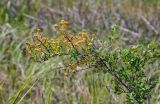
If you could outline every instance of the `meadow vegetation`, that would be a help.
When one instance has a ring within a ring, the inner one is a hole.
[[[160,0],[125,0],[121,1],[117,0],[39,0],[2,0],[0,3],[0,81],[0,104],[82,104],[146,104],[159,104],[160,100],[160,21]]]

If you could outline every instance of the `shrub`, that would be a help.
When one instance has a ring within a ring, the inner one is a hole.
[[[60,73],[66,77],[69,76],[74,76],[78,71],[85,70],[88,68],[93,68],[95,72],[100,72],[109,73],[114,79],[115,85],[114,83],[115,93],[117,94],[126,93],[126,102],[130,104],[139,103],[139,104],[144,103],[148,96],[150,96],[151,91],[154,86],[156,81],[150,81],[145,74],[144,67],[146,64],[154,59],[158,59],[159,55],[158,56],[157,51],[158,46],[155,42],[149,43],[147,47],[142,45],[136,45],[128,47],[129,48],[116,47],[112,43],[120,38],[114,37],[110,37],[110,43],[111,47],[105,48],[100,47],[100,45],[97,45],[94,35],[91,35],[84,31],[78,33],[74,33],[68,28],[69,22],[65,20],[61,20],[60,22],[54,25],[53,24],[53,28],[57,30],[56,34],[59,35],[55,38],[50,38],[44,35],[40,29],[35,30],[33,39],[33,43],[29,42],[26,43],[27,52],[27,56],[31,59],[38,62],[43,62],[51,58],[56,57],[65,57],[65,61],[63,67],[60,67]],[[116,35],[116,31],[119,26],[114,26],[111,33]]]

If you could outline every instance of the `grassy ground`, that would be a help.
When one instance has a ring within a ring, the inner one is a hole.
[[[118,96],[113,93],[112,86],[112,78],[110,75],[101,73],[91,73],[89,70],[78,73],[75,79],[67,78],[60,76],[56,67],[60,65],[58,58],[51,59],[43,63],[36,63],[26,58],[24,49],[26,40],[31,40],[33,30],[37,27],[43,28],[44,33],[50,36],[54,36],[54,33],[51,27],[55,23],[61,19],[68,19],[71,23],[71,27],[74,31],[81,30],[85,30],[96,34],[96,38],[105,41],[110,33],[112,25],[116,24],[120,24],[120,29],[118,32],[122,38],[122,42],[117,43],[125,47],[135,44],[143,44],[145,45],[154,40],[160,43],[160,0],[131,0],[133,1],[125,0],[122,1],[118,0],[2,0],[0,3],[0,104],[52,104],[103,104],[124,104],[124,95],[120,95]],[[158,78],[159,82],[153,90],[151,96],[151,104],[160,104],[160,60],[151,65],[147,65],[145,71],[148,76]]]

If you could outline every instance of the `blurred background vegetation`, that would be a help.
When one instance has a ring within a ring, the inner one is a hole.
[[[60,63],[58,63],[58,58],[49,60],[43,63],[37,63],[27,59],[25,56],[25,43],[27,39],[31,40],[33,31],[37,27],[41,28],[47,36],[54,36],[54,32],[52,29],[53,24],[62,19],[66,19],[70,21],[73,31],[82,30],[88,31],[95,34],[97,39],[106,41],[111,33],[111,28],[114,24],[118,24],[120,27],[116,34],[120,35],[122,41],[117,44],[126,47],[130,45],[140,44],[147,45],[149,42],[154,41],[160,44],[160,0],[1,0],[0,3],[0,104],[5,104],[6,102],[10,104],[73,104],[124,104],[124,95],[115,95],[112,89],[112,79],[109,74],[97,73],[92,74],[89,72],[81,72],[77,74],[75,79],[65,78],[59,75],[57,67]],[[151,96],[151,104],[160,104],[160,59],[151,65],[147,65],[145,71],[149,78],[156,78],[159,82],[153,90]]]

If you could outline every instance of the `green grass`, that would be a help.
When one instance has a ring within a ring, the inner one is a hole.
[[[53,0],[36,0],[38,1],[30,0],[25,0],[14,2],[14,0],[3,0],[0,4],[0,104],[72,104],[119,104],[123,104],[124,99],[125,95],[116,96],[112,88],[113,83],[111,75],[100,73],[91,73],[89,70],[85,72],[81,72],[77,74],[75,79],[67,78],[60,76],[58,67],[60,63],[58,58],[51,59],[43,63],[39,63],[28,60],[25,56],[25,50],[24,52],[25,43],[27,39],[32,40],[32,33],[34,29],[39,26],[43,28],[44,32],[51,37],[54,36],[54,32],[51,28],[52,24],[53,24],[59,20],[65,18],[71,20],[71,27],[74,27],[74,31],[81,30],[86,30],[92,33],[96,33],[96,37],[103,40],[103,41],[107,40],[110,33],[111,26],[117,23],[131,31],[132,31],[137,33],[141,35],[138,37],[131,33],[120,29],[119,33],[122,34],[122,41],[116,44],[126,47],[130,45],[137,44],[143,44],[145,45],[155,39],[158,43],[160,41],[159,37],[160,33],[159,26],[160,28],[159,17],[160,4],[159,0],[133,0],[131,3],[129,0],[125,0],[122,2],[118,2],[118,0],[101,0]],[[146,74],[150,77],[157,78],[159,82],[153,90],[151,96],[151,104],[159,104],[160,100],[160,93],[159,89],[160,85],[160,59],[152,64],[146,66]],[[146,22],[141,19],[141,16],[144,16],[159,33],[159,35],[155,33]]]

